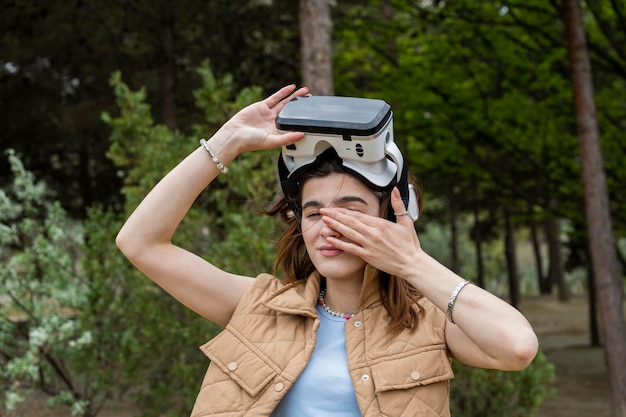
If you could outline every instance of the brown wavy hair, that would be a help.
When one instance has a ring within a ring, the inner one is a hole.
[[[306,278],[316,270],[306,250],[299,221],[289,207],[283,195],[265,213],[271,216],[278,216],[288,227],[276,243],[277,257],[273,267],[275,276],[280,270],[287,281],[291,282]],[[378,270],[379,291],[382,302],[391,318],[389,325],[392,332],[399,332],[405,329],[415,330],[423,313],[417,302],[423,295],[407,281],[400,278]],[[298,205],[301,201],[301,191],[305,182],[309,179],[323,177],[336,173],[351,174],[345,170],[338,159],[332,158],[301,175],[298,196]],[[389,191],[381,192],[373,191],[379,194],[381,206],[380,216],[386,218],[389,210],[391,196]],[[415,188],[418,198],[418,205],[421,212],[421,193],[414,176],[410,175],[410,182]]]

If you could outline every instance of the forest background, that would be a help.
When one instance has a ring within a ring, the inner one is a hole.
[[[318,66],[305,66],[309,58],[332,70],[319,76],[328,94],[382,98],[392,105],[396,138],[425,192],[424,215],[417,226],[425,249],[454,270],[517,305],[522,297],[556,293],[563,303],[573,295],[589,296],[590,345],[603,345],[603,330],[598,318],[581,167],[584,157],[579,146],[562,5],[555,1],[414,1],[330,2],[330,19],[313,16],[303,19],[304,6],[328,1],[249,0],[233,1],[22,1],[3,1],[0,17],[0,147],[4,152],[0,161],[0,403],[8,415],[37,395],[47,396],[50,406],[68,406],[74,415],[95,416],[110,402],[129,401],[138,405],[142,415],[179,415],[188,412],[207,364],[196,348],[220,329],[194,316],[136,272],[114,247],[114,236],[131,209],[162,176],[237,110],[288,83],[298,83]],[[222,267],[244,275],[272,269],[273,242],[281,227],[257,212],[277,194],[274,152],[243,156],[231,165],[232,175],[223,176],[202,195],[176,235],[178,241]],[[622,191],[626,176],[624,131],[626,124],[626,6],[622,0],[580,2],[591,65],[615,253],[623,271],[626,261],[626,198]],[[512,383],[517,388],[529,384],[520,400],[531,413],[546,394],[542,387],[550,380],[550,368],[541,354],[535,368]],[[499,375],[489,396],[511,402]],[[325,49],[304,42],[328,33]]]

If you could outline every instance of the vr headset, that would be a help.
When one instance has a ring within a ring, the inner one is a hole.
[[[375,190],[388,191],[397,186],[409,215],[413,221],[417,220],[419,212],[416,191],[408,182],[408,168],[400,151],[393,139],[393,116],[390,105],[381,100],[362,98],[331,96],[296,97],[284,106],[276,120],[276,125],[279,130],[305,132],[304,138],[293,144],[282,147],[278,162],[278,167],[281,187],[286,200],[297,219],[301,221],[301,209],[298,205],[299,178],[304,172],[320,163],[324,158],[335,157],[339,159],[346,171],[354,175]],[[389,212],[389,220],[396,221],[391,206]]]

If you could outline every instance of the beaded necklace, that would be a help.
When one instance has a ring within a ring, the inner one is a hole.
[[[325,302],[324,297],[326,292],[326,288],[320,291],[320,292],[318,304],[322,306],[326,312],[333,316],[338,317],[342,317],[346,320],[348,320],[354,316],[354,314],[343,313],[337,312],[328,307]]]

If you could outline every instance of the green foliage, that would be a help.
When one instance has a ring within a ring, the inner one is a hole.
[[[135,381],[144,381],[151,376],[172,374],[172,380],[195,380],[206,364],[187,360],[197,354],[198,338],[206,337],[216,330],[165,296],[156,287],[147,284],[113,245],[115,235],[121,226],[119,216],[97,207],[91,209],[82,228],[76,227],[57,203],[49,201],[45,184],[35,182],[33,175],[24,169],[19,159],[11,152],[9,156],[15,177],[14,186],[0,194],[2,216],[0,225],[2,246],[0,281],[0,377],[5,407],[9,411],[38,391],[48,394],[50,407],[64,406],[70,408],[73,415],[95,416],[107,401],[125,391],[152,406],[144,408],[146,413],[173,408],[169,403],[177,403],[195,394],[194,390],[179,389],[180,396],[163,396],[156,401],[154,396],[163,394],[162,390],[151,391]],[[179,337],[180,343],[155,343]],[[167,308],[168,314],[164,316],[162,308]]]
[[[230,74],[217,79],[209,67],[209,62],[205,60],[198,71],[203,85],[193,93],[198,107],[203,116],[202,122],[192,126],[193,135],[189,137],[180,132],[172,132],[162,125],[155,124],[151,116],[150,107],[145,101],[145,90],[132,91],[122,82],[120,73],[113,74],[111,81],[121,114],[115,118],[106,112],[102,119],[112,127],[112,143],[108,155],[119,168],[124,180],[123,193],[126,200],[126,211],[130,212],[136,207],[147,192],[181,159],[198,146],[199,137],[209,137],[238,110],[261,98],[261,89],[257,87],[244,88],[238,93],[234,92],[235,85]],[[197,253],[206,253],[217,266],[242,274],[255,275],[270,268],[272,264],[272,245],[268,237],[275,235],[276,221],[257,214],[276,196],[275,157],[269,151],[249,154],[233,162],[230,167],[233,175],[222,175],[202,194],[181,225],[174,239],[179,244]]]
[[[172,373],[179,381],[202,372],[206,364],[186,360],[197,353],[198,335],[211,334],[212,329],[203,322],[199,333],[192,334],[185,328],[172,336],[181,338],[180,343],[156,343],[157,340],[169,340],[173,330],[189,325],[192,329],[195,318],[177,304],[167,306],[171,314],[161,316],[165,297],[154,286],[147,286],[138,273],[123,257],[114,245],[115,235],[121,226],[119,216],[97,207],[91,209],[82,228],[75,226],[56,202],[50,201],[45,184],[35,182],[34,176],[23,168],[20,160],[11,152],[9,157],[15,177],[12,187],[0,193],[1,268],[0,273],[0,383],[4,406],[9,412],[38,392],[47,393],[49,407],[63,406],[70,409],[72,414],[87,417],[95,416],[108,400],[126,392],[148,402],[155,394],[135,381],[143,381],[150,375]],[[148,413],[167,403],[162,400],[145,409]],[[181,401],[182,396],[167,396],[170,402]]]
[[[120,170],[118,171],[123,177],[123,184],[122,192],[126,198],[126,205],[136,206],[141,200],[146,192],[153,187],[174,164],[174,161],[180,160],[189,150],[189,144],[184,142],[180,134],[170,131],[165,125],[155,125],[151,112],[150,106],[144,102],[146,95],[145,88],[133,93],[121,80],[121,75],[118,71],[111,76],[110,83],[114,90],[116,101],[121,113],[119,117],[113,117],[107,112],[103,112],[102,120],[112,128],[111,137],[112,144],[107,155]]]
[[[5,190],[0,190],[0,288],[0,384],[5,412],[13,410],[38,388],[48,393],[51,405],[64,405],[70,407],[72,415],[90,416],[106,394],[107,390],[94,390],[89,382],[97,379],[87,369],[98,370],[97,362],[92,359],[83,362],[77,361],[86,347],[93,347],[95,331],[92,327],[84,327],[76,317],[89,306],[89,287],[79,269],[78,256],[81,245],[81,231],[70,221],[58,203],[49,200],[45,184],[37,183],[33,175],[25,169],[19,157],[12,151],[7,151],[14,178],[12,185]]]
[[[453,362],[453,369],[456,374],[451,386],[451,414],[456,416],[469,417],[529,417],[533,416],[544,399],[554,394],[553,389],[549,388],[549,384],[554,380],[554,366],[548,362],[544,353],[540,351],[531,365],[523,371],[507,372],[475,368]]]

